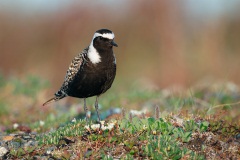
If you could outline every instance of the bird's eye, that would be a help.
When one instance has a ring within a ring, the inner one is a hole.
[[[103,40],[103,37],[101,36],[99,36],[100,40]]]

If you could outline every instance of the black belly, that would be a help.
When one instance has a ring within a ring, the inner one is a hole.
[[[70,96],[80,98],[85,98],[93,96],[99,95],[107,91],[111,86],[115,77],[116,73],[116,68],[115,66],[111,68],[92,71],[93,70],[83,70],[78,73],[69,87],[68,94]]]

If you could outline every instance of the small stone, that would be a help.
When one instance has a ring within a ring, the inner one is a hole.
[[[15,137],[13,136],[5,136],[1,139],[4,141],[10,141]]]
[[[33,136],[35,136],[39,133],[33,131],[34,132],[29,133]]]
[[[31,139],[31,136],[30,136],[26,135],[28,136],[23,136],[23,139]]]
[[[11,147],[16,149],[20,147],[21,145],[21,143],[19,142],[12,141],[11,143],[10,141],[10,145],[9,143],[10,147]]]
[[[52,153],[56,148],[54,145],[53,147],[49,147],[46,151],[47,156],[48,155]]]
[[[0,157],[3,157],[8,151],[5,147],[0,147]]]
[[[0,141],[0,146],[6,145],[5,144],[5,142],[4,141]]]
[[[25,133],[24,131],[19,131],[21,130],[17,131],[17,136],[21,136],[26,134]]]
[[[9,136],[13,136],[14,137],[18,135],[19,134],[12,133],[10,134],[9,135]]]
[[[38,142],[37,141],[33,141],[31,140],[29,141],[25,143],[24,142],[24,147],[37,146],[38,144]]]
[[[240,134],[237,134],[236,137],[236,139],[240,139]]]

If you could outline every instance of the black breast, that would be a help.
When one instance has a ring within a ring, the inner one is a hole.
[[[71,84],[69,84],[68,93],[69,96],[80,98],[85,98],[93,96],[99,95],[107,91],[111,86],[115,77],[116,73],[116,65],[114,62],[115,59],[113,54],[110,55],[112,56],[105,57],[101,57],[102,61],[96,64],[90,63],[92,62],[88,59],[87,58],[87,62],[82,64],[81,69],[79,70]]]

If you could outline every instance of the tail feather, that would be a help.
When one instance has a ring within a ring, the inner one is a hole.
[[[54,97],[50,99],[43,104],[43,106],[44,106],[50,103],[58,101],[60,99],[58,97]]]
[[[43,105],[44,106],[50,103],[55,102],[67,96],[68,95],[61,90],[59,90],[56,94],[55,92],[55,97],[52,98],[45,102]]]

